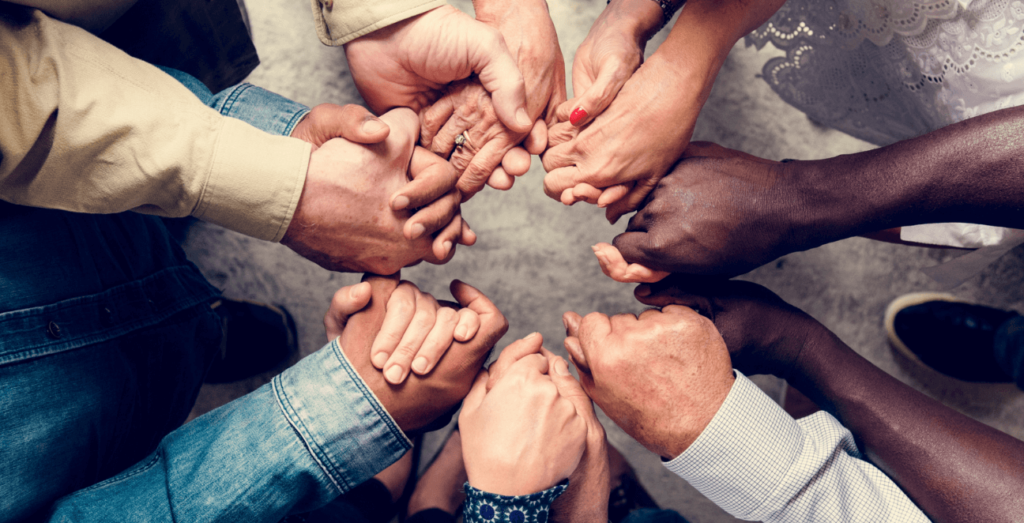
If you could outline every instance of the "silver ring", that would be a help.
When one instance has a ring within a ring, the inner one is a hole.
[[[454,142],[455,146],[460,148],[464,145],[467,140],[467,138],[465,134],[465,132],[463,132],[456,136]]]

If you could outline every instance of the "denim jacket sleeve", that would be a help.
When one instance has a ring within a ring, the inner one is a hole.
[[[225,116],[241,120],[261,130],[274,135],[289,136],[299,121],[310,112],[309,108],[302,104],[248,83],[239,84],[214,94],[204,84],[194,77],[181,71],[165,67],[159,68],[174,78],[191,91],[205,104]]]
[[[56,503],[50,520],[84,522],[130,521],[277,522],[289,513],[311,511],[358,485],[400,458],[412,444],[349,363],[336,339],[260,388],[189,423],[166,435],[154,453],[115,477],[64,497]]]

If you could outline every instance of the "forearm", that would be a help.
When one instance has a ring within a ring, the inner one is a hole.
[[[793,199],[796,230],[805,231],[807,245],[813,246],[852,236],[890,228],[924,223],[963,222],[1020,228],[1024,227],[1024,137],[1024,108],[1010,108],[954,124],[923,136],[871,151],[819,161],[785,163],[782,169],[793,169],[792,176],[785,177],[799,183]]]
[[[0,15],[0,43],[6,51],[0,62],[0,115],[9,124],[0,128],[0,198],[17,204],[89,213],[114,213],[130,210],[167,216],[194,216],[261,239],[279,240],[286,230],[301,191],[311,147],[298,140],[269,135],[239,121],[218,115],[172,78],[152,66],[132,58],[81,29],[51,19],[37,11],[6,5]]]
[[[1024,500],[1018,494],[1024,490],[1024,443],[946,407],[890,376],[857,354],[824,327],[818,325],[818,330],[801,352],[787,379],[798,389],[840,420],[856,437],[860,448],[870,460],[889,475],[926,514],[936,521],[1008,521],[1024,513]]]
[[[270,384],[203,416],[168,434],[153,454],[116,477],[67,496],[56,503],[51,521],[96,521],[135,520],[140,521],[277,522],[290,512],[307,512],[325,504],[399,459],[410,447],[408,440],[348,363],[337,343],[333,342],[273,379]]]

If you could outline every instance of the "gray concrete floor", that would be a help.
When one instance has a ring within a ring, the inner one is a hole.
[[[564,355],[561,315],[564,311],[618,313],[643,310],[632,298],[632,285],[618,284],[602,275],[589,246],[613,238],[625,225],[610,226],[596,208],[583,205],[567,208],[542,194],[543,168],[535,158],[531,171],[506,193],[488,189],[463,206],[463,213],[481,238],[473,248],[461,248],[453,261],[443,266],[422,265],[403,271],[403,277],[439,297],[448,297],[447,284],[457,277],[482,289],[509,318],[510,329],[499,348],[535,330],[543,333],[548,348]],[[1011,386],[964,384],[896,359],[886,341],[881,319],[886,303],[902,293],[941,289],[919,270],[955,256],[949,251],[897,246],[861,239],[849,239],[805,252],[792,254],[750,273],[746,278],[761,283],[824,323],[853,348],[891,374],[949,406],[1016,437],[1024,438],[1024,394]],[[327,272],[281,246],[253,240],[202,222],[191,230],[185,249],[210,280],[229,296],[285,305],[297,320],[302,354],[313,352],[326,341],[321,321],[334,291],[359,281],[359,275]],[[774,50],[753,51],[739,44],[730,55],[697,125],[694,137],[768,158],[821,158],[868,149],[872,146],[832,130],[816,127],[801,113],[782,103],[756,75]],[[311,106],[320,103],[362,103],[350,79],[342,49],[321,46],[314,33],[309,5],[305,0],[251,0],[247,2],[254,38],[263,63],[248,81]],[[663,467],[657,458],[604,418],[610,441],[626,455],[653,496],[663,506],[676,509],[694,523],[733,520]],[[1023,310],[1024,249],[1016,249],[979,275],[951,291],[957,295],[996,306]],[[605,5],[605,0],[548,0],[570,74],[573,52]],[[204,388],[195,412],[200,413],[262,385],[266,376],[238,383]],[[757,377],[757,383],[778,400],[783,384],[773,377]],[[470,1],[458,0],[452,4],[471,13]],[[650,54],[665,35],[664,30],[648,48]],[[428,452],[439,444],[439,436],[428,441]]]

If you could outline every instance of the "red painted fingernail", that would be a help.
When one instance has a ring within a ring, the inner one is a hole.
[[[575,125],[585,119],[588,115],[587,111],[581,107],[578,107],[571,113],[570,118],[570,124]]]

